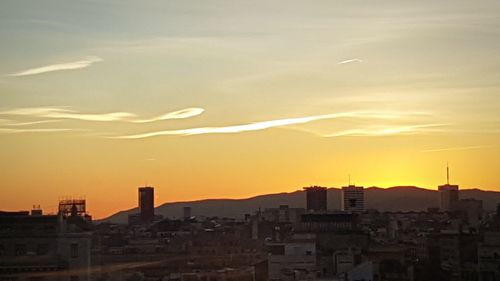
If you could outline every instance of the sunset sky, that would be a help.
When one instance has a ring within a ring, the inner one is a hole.
[[[294,191],[308,185],[339,186],[347,184],[349,174],[356,185],[373,186],[415,185],[432,189],[445,182],[445,163],[450,162],[452,182],[464,188],[479,188],[500,191],[500,1],[400,1],[290,1],[26,1],[17,0],[0,2],[0,210],[30,209],[33,204],[39,204],[46,212],[55,211],[59,197],[86,196],[91,215],[100,218],[137,205],[137,187],[145,184],[155,186],[157,204],[176,201],[209,198],[240,198],[269,193]]]

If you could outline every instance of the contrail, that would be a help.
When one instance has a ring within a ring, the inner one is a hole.
[[[158,121],[173,119],[183,119],[193,117],[201,114],[205,111],[204,110],[203,108],[188,108],[184,109],[168,113],[165,114],[154,118],[142,120],[136,120],[131,122],[138,123],[147,123],[151,122]]]
[[[358,129],[354,129],[342,131],[335,133],[322,136],[325,137],[331,137],[354,136],[384,136],[400,134],[412,134],[424,132],[427,132],[434,129],[428,129],[434,127],[446,126],[450,124],[420,124],[418,125],[400,126],[392,127],[376,128]]]
[[[450,151],[465,150],[478,149],[487,147],[491,147],[490,146],[480,145],[478,146],[471,146],[455,147],[443,148],[437,149],[433,149],[423,150],[420,152],[435,152]]]
[[[22,129],[2,128],[0,128],[0,134],[1,132],[6,133],[38,133],[57,132],[62,132],[73,131],[76,129],[64,128],[46,128]]]
[[[55,64],[33,68],[15,73],[6,75],[15,77],[24,76],[34,75],[51,72],[57,71],[68,70],[72,70],[84,68],[88,67],[97,62],[103,61],[98,57],[93,56],[82,60],[70,62]]]
[[[227,126],[217,127],[203,127],[175,130],[158,131],[140,134],[120,136],[114,138],[133,139],[138,139],[166,135],[189,135],[212,134],[216,134],[235,133],[253,131],[262,130],[271,128],[297,124],[302,124],[320,120],[340,118],[368,118],[385,119],[400,118],[401,116],[408,115],[423,114],[421,113],[398,113],[376,112],[348,112],[344,113],[340,113],[319,115],[295,118],[281,119],[257,122],[247,124]]]
[[[360,63],[364,61],[362,60],[357,58],[353,58],[355,59],[352,59],[341,61],[337,63],[338,65],[352,63]]]
[[[137,116],[136,114],[127,112],[93,113],[81,113],[77,111],[62,107],[33,107],[31,108],[17,108],[0,112],[0,115],[14,115],[31,116],[47,118],[62,119],[73,119],[87,121],[98,121],[103,122],[118,121],[122,121],[136,123],[147,123],[156,121],[160,121],[172,119],[183,119],[199,115],[205,111],[201,108],[188,108],[164,114],[150,119],[136,120]],[[42,121],[27,122],[26,124],[45,123],[51,120],[40,120]]]

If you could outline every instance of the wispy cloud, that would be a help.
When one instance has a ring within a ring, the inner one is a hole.
[[[205,110],[201,108],[187,108],[185,109],[184,109],[168,113],[150,119],[138,120],[133,121],[133,122],[138,123],[147,123],[151,122],[158,121],[173,119],[183,119],[193,117],[202,114]]]
[[[444,148],[434,149],[422,150],[421,152],[427,153],[428,152],[439,152],[450,151],[465,150],[482,149],[480,148],[492,147],[490,146],[483,145],[479,145],[477,146],[471,146],[453,147]]]
[[[30,108],[18,108],[0,112],[0,115],[18,115],[59,119],[71,119],[89,121],[109,122],[112,121],[122,121],[138,123],[145,123],[173,119],[179,119],[192,117],[201,114],[204,110],[200,108],[189,108],[164,114],[154,118],[142,120],[136,120],[137,115],[133,113],[125,112],[97,113],[83,113],[64,107],[34,107]],[[47,121],[34,121],[37,122],[49,122]]]
[[[118,112],[95,114],[88,114],[80,113],[76,111],[70,109],[57,107],[34,107],[32,108],[19,108],[0,112],[0,114],[9,115],[19,115],[41,117],[45,118],[66,119],[73,119],[89,121],[118,121],[125,120],[129,118],[135,117],[136,115],[131,113],[125,112]]]
[[[293,118],[281,119],[257,122],[247,124],[217,127],[203,127],[175,130],[158,131],[140,134],[132,135],[119,136],[116,138],[133,139],[138,139],[166,135],[189,135],[212,134],[219,134],[236,133],[261,130],[289,125],[302,124],[320,120],[342,118],[362,118],[389,119],[398,118],[407,115],[423,114],[419,112],[402,113],[386,112],[347,112],[343,113],[340,113]]]
[[[51,72],[57,71],[68,70],[72,70],[84,68],[88,67],[97,62],[103,61],[98,57],[93,56],[81,60],[70,62],[55,64],[38,67],[29,69],[15,73],[10,74],[6,75],[16,77],[34,75]]]
[[[58,122],[62,121],[60,120],[38,120],[40,121],[22,122],[16,122],[3,124],[6,126],[28,126],[42,124]]]
[[[449,125],[447,124],[421,124],[417,125],[400,126],[390,127],[374,128],[356,129],[346,130],[331,134],[323,135],[323,137],[331,137],[354,136],[383,136],[403,134],[414,134],[428,132],[435,132],[440,130],[435,128]]]
[[[62,132],[73,131],[76,129],[64,128],[42,128],[24,129],[4,128],[0,128],[0,133],[38,133],[57,132]]]
[[[363,62],[363,60],[356,58],[352,59],[344,60],[336,63],[339,65],[351,63],[359,63]]]

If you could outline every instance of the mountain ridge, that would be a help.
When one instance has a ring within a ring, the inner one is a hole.
[[[192,208],[192,215],[215,216],[222,217],[243,218],[244,214],[251,214],[260,208],[276,208],[280,205],[287,205],[292,208],[305,208],[305,193],[302,189],[297,191],[257,195],[252,197],[240,199],[216,198],[164,203],[154,208],[155,212],[166,217],[182,217],[182,207],[189,206]],[[386,188],[382,188],[373,186],[365,188],[365,200],[367,209],[377,209],[381,211],[420,211],[425,210],[430,207],[438,207],[438,197],[437,190],[428,189],[415,186],[397,186]],[[483,200],[483,208],[490,211],[495,210],[498,203],[500,203],[500,192],[496,191],[483,190],[476,188],[468,188],[464,189],[460,189],[460,199],[470,198]],[[138,207],[120,211],[106,218],[98,220],[102,222],[107,221],[115,223],[126,223],[129,214],[138,212]],[[334,187],[328,187],[327,194],[328,204],[328,208],[333,210],[340,209],[340,195],[341,189]]]

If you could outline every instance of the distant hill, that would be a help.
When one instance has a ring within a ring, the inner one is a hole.
[[[305,207],[305,191],[296,191],[289,193],[282,193],[262,195],[245,199],[211,199],[183,202],[166,203],[156,207],[155,213],[168,217],[181,217],[183,206],[191,206],[193,215],[213,216],[239,218],[243,218],[246,213],[253,214],[257,209],[273,208],[283,205],[289,205],[289,207]],[[365,189],[365,201],[367,209],[377,209],[381,211],[414,211],[425,210],[429,207],[438,207],[439,204],[437,191],[411,186],[398,186],[396,187],[386,188],[370,187]],[[495,210],[498,203],[500,203],[500,192],[490,191],[485,191],[477,189],[460,189],[460,199],[471,198],[483,200],[483,206],[485,210]],[[329,188],[327,193],[328,199],[328,208],[333,210],[340,209],[340,189],[336,188]],[[107,218],[100,220],[118,223],[126,223],[129,214],[138,212],[138,208],[134,208],[129,210],[121,211]]]

